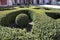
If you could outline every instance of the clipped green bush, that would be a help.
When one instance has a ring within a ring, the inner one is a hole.
[[[56,24],[55,19],[54,19],[46,14],[44,14],[46,13],[42,11],[39,13],[35,13],[34,16],[34,20],[33,18],[34,23],[34,27],[33,32],[35,36],[36,34],[36,38],[39,40],[54,40],[49,36],[54,35],[55,35],[56,31],[55,27],[56,28],[57,27]],[[51,13],[51,15],[52,15],[52,14]]]
[[[15,18],[15,23],[21,27],[26,27],[27,26],[29,22],[29,18],[28,15],[22,13],[22,14],[17,15],[16,20]]]
[[[30,10],[17,10],[19,11],[14,11],[5,15],[5,16],[1,18],[0,24],[3,26],[10,26],[13,22],[14,24],[16,16],[22,13],[27,14],[30,20],[31,19],[32,21],[31,15],[29,14],[31,14]]]
[[[2,17],[0,25],[1,24],[3,26],[9,26],[10,24],[16,22],[14,21],[17,15],[21,13],[18,11],[15,12],[12,12],[5,15],[7,16]]]
[[[35,13],[33,13],[33,17],[31,13],[31,17],[32,17],[34,24],[34,25],[32,26],[32,29],[31,32],[27,32],[26,31],[18,28],[9,28],[9,27],[4,27],[2,26],[0,27],[0,40],[60,40],[60,18],[54,19],[55,17],[53,17],[53,15],[55,16],[56,15],[56,13],[50,15],[50,14],[47,13],[46,15],[45,10],[34,10]],[[5,22],[5,24],[8,22]],[[14,13],[15,14],[16,12]],[[12,18],[13,18],[13,15]],[[57,37],[57,39],[56,38]],[[22,11],[21,11],[22,12]],[[19,13],[20,13],[20,12]],[[24,12],[23,12],[24,13]],[[20,15],[20,14],[19,15]],[[52,15],[52,16],[51,15]],[[20,17],[19,17],[20,18]],[[24,20],[25,20],[25,19]],[[58,32],[58,33],[57,32]],[[53,37],[53,38],[52,38]]]

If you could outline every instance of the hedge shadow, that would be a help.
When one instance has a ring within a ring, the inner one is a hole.
[[[59,19],[60,17],[60,13],[54,12],[45,12],[46,15],[54,19]]]

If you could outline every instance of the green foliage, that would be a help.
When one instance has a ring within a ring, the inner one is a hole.
[[[21,27],[26,27],[27,26],[29,22],[29,18],[27,14],[24,14],[22,13],[18,15],[17,16],[15,20],[15,23]]]
[[[18,10],[17,12],[13,12],[8,14],[5,15],[7,16],[4,16],[1,20],[1,25],[6,26],[11,25],[9,24],[14,23],[15,19],[18,14],[20,14]]]
[[[55,40],[51,37],[54,37],[51,35],[55,35],[58,27],[60,25],[57,26],[58,23],[57,23],[55,19],[54,19],[49,16],[46,16],[48,15],[44,13],[46,12],[41,11],[43,12],[37,13],[34,14],[34,19],[33,20],[35,24],[34,25],[33,32],[35,36],[36,34],[36,38],[40,40]],[[51,13],[51,15],[52,15],[52,14]]]
[[[22,29],[24,30],[17,28],[11,28],[0,26],[0,40],[34,40],[32,38],[32,34],[27,33],[26,29]]]
[[[0,29],[0,40],[34,40],[33,37],[32,33],[30,31],[30,33],[26,31],[28,30],[24,29],[23,30],[19,28],[10,28],[10,26],[7,27],[7,26],[4,25],[8,25],[12,22],[15,22],[15,19],[18,14],[22,13],[26,13],[28,15],[29,15],[29,17],[31,16],[32,19],[32,15],[30,15],[31,14],[31,12],[27,10],[28,11],[22,10],[16,10],[18,11],[14,10],[15,11],[10,10],[13,12],[7,11],[0,12],[0,26],[1,24]],[[29,12],[27,13],[25,12]],[[14,17],[14,15],[15,15],[15,16]],[[1,18],[1,16],[2,16],[2,17]],[[3,25],[3,26],[2,27],[2,25]]]
[[[44,12],[47,10],[43,10],[39,9],[41,10],[32,9],[33,12],[34,10],[33,16],[31,13],[31,18],[33,19],[34,25],[33,24],[31,32],[27,32],[24,28],[24,30],[17,28],[11,28],[7,27],[9,28],[1,26],[0,27],[0,40],[57,40],[53,38],[57,36],[55,35],[58,35],[58,40],[60,39],[59,34],[60,36],[60,18],[56,19],[52,18],[50,15],[54,16],[52,14],[48,15]],[[56,11],[55,9],[54,11]],[[50,11],[50,10],[49,9],[49,11]],[[52,9],[52,11],[53,11],[53,10]],[[16,13],[16,12],[15,11],[15,13]],[[19,11],[19,13],[20,13],[20,12]],[[23,11],[23,13],[24,13],[24,12]],[[55,13],[54,12],[54,14],[55,14]],[[1,16],[1,15],[0,14],[0,16]],[[58,33],[57,34],[57,32],[58,32]]]
[[[30,12],[31,14],[30,10],[18,10],[20,11],[15,11],[7,14],[1,18],[0,24],[4,26],[9,26],[10,24],[15,22],[15,19],[17,15],[23,13],[28,15],[29,19],[33,20],[31,18]]]

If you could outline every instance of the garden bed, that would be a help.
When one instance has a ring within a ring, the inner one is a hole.
[[[50,11],[51,13],[52,11],[59,12],[59,10],[45,10],[45,9],[39,9],[38,11],[37,9],[32,9],[32,8],[25,8],[25,9],[24,8],[18,8],[14,10],[6,10],[2,12],[2,11],[0,11],[0,22],[3,17],[6,17],[6,15],[11,13],[14,12],[14,16],[16,12],[16,10],[18,13],[21,13],[17,11],[23,10],[24,9],[24,10],[27,10],[27,9],[33,11],[33,13],[32,14],[30,14],[31,19],[31,17],[34,24],[33,25],[32,27],[28,27],[32,25],[28,25],[27,29],[25,28],[24,29],[21,29],[21,28],[14,28],[14,27],[13,28],[9,26],[3,26],[1,25],[1,22],[0,23],[1,26],[0,26],[0,38],[1,40],[54,40],[57,34],[58,33],[58,35],[59,35],[60,31],[59,31],[60,29],[57,28],[60,28],[60,18],[59,19],[54,19],[54,18],[50,17],[50,14],[49,15],[47,15],[48,13],[46,14],[46,12]],[[59,40],[59,36],[58,37],[56,40],[58,39]],[[29,29],[29,32],[26,31]],[[9,17],[12,18],[13,16]],[[5,22],[6,24],[7,22]],[[31,30],[29,28],[31,28]],[[55,13],[54,13],[55,14]],[[58,13],[59,14],[59,13]],[[52,14],[51,14],[52,15]],[[58,32],[57,32],[58,31]]]

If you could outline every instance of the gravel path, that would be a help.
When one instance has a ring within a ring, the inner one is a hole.
[[[52,8],[60,9],[60,5],[41,5],[38,7],[41,7]]]

